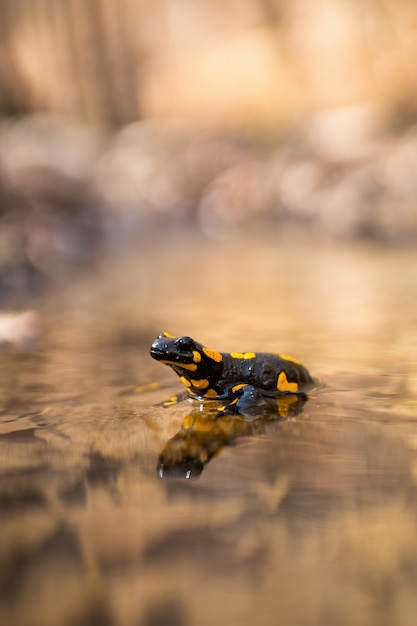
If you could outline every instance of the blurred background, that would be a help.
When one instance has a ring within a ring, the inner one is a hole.
[[[0,624],[18,626],[236,626],[410,625],[415,623],[417,564],[417,248],[417,1],[403,0],[0,0]],[[219,351],[263,351],[295,355],[324,384],[312,392],[303,411],[287,420],[207,420],[205,411],[190,412],[189,402],[163,410],[158,404],[179,391],[175,374],[149,357],[149,345],[162,330],[187,335]],[[193,453],[205,467],[198,480],[166,479],[156,472],[160,452],[169,450],[180,465]]]
[[[306,0],[209,0],[121,0],[117,3],[104,0],[0,0],[0,303],[6,306],[81,268],[90,268],[98,258],[125,251],[157,233],[193,232],[215,239],[269,230],[284,238],[301,234],[333,240],[371,240],[395,245],[414,242],[417,234],[416,171],[417,75],[415,71],[417,7],[413,0],[320,0],[313,5]]]

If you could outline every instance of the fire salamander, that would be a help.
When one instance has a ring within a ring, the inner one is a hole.
[[[150,353],[153,358],[171,367],[176,373],[187,389],[189,398],[201,400],[217,400],[225,403],[218,410],[228,413],[243,413],[255,410],[259,406],[265,403],[265,399],[271,399],[290,394],[305,394],[316,382],[300,362],[290,356],[251,352],[239,353],[235,352],[223,353],[206,347],[187,336],[175,337],[166,332],[162,332],[151,346]],[[164,406],[177,403],[183,397],[173,396]]]

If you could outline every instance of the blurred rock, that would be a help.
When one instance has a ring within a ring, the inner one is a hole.
[[[7,305],[16,296],[33,294],[51,278],[64,275],[75,268],[91,264],[97,254],[100,243],[102,217],[90,183],[89,169],[101,146],[102,137],[94,129],[70,124],[56,117],[44,115],[37,115],[19,120],[3,122],[0,127],[0,301]]]
[[[32,347],[38,338],[40,332],[38,315],[33,311],[28,310],[20,313],[0,313],[0,347],[11,345],[23,349],[27,349]]]
[[[232,130],[209,129],[189,122],[142,121],[127,126],[107,137],[93,129],[72,124],[56,117],[34,116],[0,125],[0,302],[9,306],[10,296],[34,293],[51,281],[70,275],[80,268],[89,269],[104,256],[128,250],[149,238],[152,234],[190,229],[216,239],[252,230],[314,234],[322,238],[347,239],[369,238],[392,244],[416,241],[417,234],[417,180],[415,176],[417,161],[417,131],[413,127],[395,137],[377,137],[375,117],[367,106],[322,111],[284,140],[263,142]]]
[[[375,139],[377,115],[369,105],[357,105],[359,106],[342,107],[327,109],[316,114],[311,120],[306,130],[306,139],[317,153],[323,158],[336,162],[340,161],[345,162],[370,157],[379,147]]]

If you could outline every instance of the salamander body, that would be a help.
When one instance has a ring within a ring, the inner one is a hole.
[[[268,353],[242,352],[223,353],[206,347],[187,336],[175,337],[163,331],[151,345],[150,353],[153,358],[171,367],[176,373],[187,389],[189,396],[196,399],[226,400],[228,408],[236,404],[237,410],[262,403],[263,398],[274,398],[283,394],[305,394],[315,383],[306,368],[296,359],[283,354],[277,355]]]

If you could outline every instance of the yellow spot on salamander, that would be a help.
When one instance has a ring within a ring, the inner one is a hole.
[[[189,364],[186,364],[178,362],[166,360],[161,360],[160,362],[164,364],[166,364],[188,370],[192,371],[196,371],[197,367],[197,365],[193,363]]]
[[[241,384],[234,385],[232,388],[232,392],[235,392],[248,385],[245,383],[239,383]]]
[[[217,397],[218,394],[217,393],[214,389],[208,389],[205,393],[204,395],[208,397]]]
[[[200,389],[204,389],[208,387],[209,386],[209,382],[207,379],[195,380],[191,379],[190,382],[193,387]]]
[[[164,337],[169,338],[176,338],[171,334],[169,333],[164,331],[162,334]]]
[[[298,391],[298,383],[294,382],[289,382],[284,371],[281,371],[281,372],[278,377],[277,385],[277,389],[282,392],[286,391],[294,393]]]
[[[221,362],[223,357],[222,357],[221,353],[217,352],[217,351],[204,347],[203,346],[203,351],[206,356],[213,360],[217,362]]]
[[[201,354],[197,351],[193,351],[193,359],[194,363],[198,363],[201,362]]]
[[[199,458],[200,462],[205,463],[207,461],[208,457],[208,452],[206,451],[201,452],[201,453]]]
[[[238,398],[236,398],[227,405],[222,405],[216,409],[219,411],[225,411],[227,407],[236,404],[238,402]]]
[[[189,380],[183,376],[181,376],[180,379],[181,382],[187,387],[191,386],[191,384]]]
[[[281,359],[293,362],[297,364],[300,364],[300,361],[295,358],[284,354],[280,354],[279,356]]]
[[[247,359],[251,359],[256,357],[256,354],[252,352],[242,353],[233,352],[229,354],[232,358]]]

